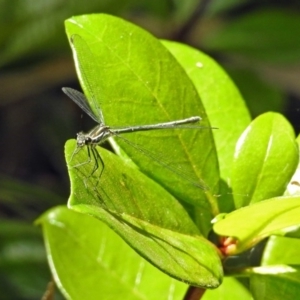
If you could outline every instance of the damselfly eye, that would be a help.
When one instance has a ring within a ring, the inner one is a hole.
[[[79,132],[77,135],[77,146],[80,147],[84,147],[82,146],[90,144],[91,140],[91,138],[87,136],[82,132]]]

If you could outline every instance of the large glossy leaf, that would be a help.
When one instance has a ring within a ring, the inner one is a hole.
[[[289,183],[285,192],[285,195],[290,196],[299,196],[300,194],[300,160],[299,160],[297,168]],[[296,140],[299,150],[300,148],[300,136],[299,134]],[[300,157],[300,152],[299,155]]]
[[[69,169],[71,179],[72,191],[68,206],[83,213],[92,215],[105,222],[111,227],[139,253],[162,270],[174,277],[196,286],[215,287],[220,284],[222,276],[222,269],[219,256],[215,247],[202,236],[179,201],[171,195],[158,184],[124,162],[115,155],[103,149],[98,150],[105,164],[105,170],[100,179],[93,177],[88,178],[92,171],[94,165],[90,163],[78,167]],[[66,146],[67,161],[70,166],[71,155],[75,145],[74,141],[69,141]],[[84,150],[83,150],[74,156],[72,161],[75,165],[87,158]]]
[[[217,150],[221,176],[223,180],[227,181],[230,175],[231,166],[236,142],[237,140],[251,120],[249,113],[241,95],[232,81],[222,68],[211,58],[199,50],[186,45],[168,41],[163,41],[164,46],[171,52],[184,69],[194,84],[200,97],[210,121],[211,125],[219,129],[212,131]]]
[[[43,215],[38,221],[42,226],[44,233],[48,257],[53,276],[64,295],[67,299],[120,299],[159,299],[182,299],[186,289],[186,285],[167,276],[140,257],[116,234],[104,224],[92,217],[74,212],[64,207],[56,207]]]
[[[250,116],[242,97],[237,88],[229,77],[219,65],[212,59],[198,50],[185,45],[173,42],[164,41],[163,43],[183,67],[197,89],[209,118],[211,125],[219,129],[213,130],[213,134],[218,156],[220,175],[224,183],[230,187],[230,176],[236,142],[250,122]],[[228,188],[224,187],[219,193],[217,199],[219,203],[221,211],[230,211],[233,209],[231,193],[228,193]]]
[[[66,146],[66,157],[70,172],[72,191],[69,203],[70,207],[84,213],[91,214],[107,223],[111,227],[137,251],[162,270],[174,277],[194,285],[204,287],[216,287],[221,283],[222,271],[219,255],[215,247],[202,236],[179,201],[196,205],[201,215],[200,228],[205,235],[210,228],[209,219],[219,211],[214,196],[218,188],[218,169],[216,155],[209,123],[195,88],[181,67],[169,52],[151,35],[131,24],[117,18],[105,15],[93,15],[69,19],[66,23],[67,31],[70,38],[77,69],[84,91],[95,114],[99,115],[99,121],[111,125],[130,125],[148,124],[185,118],[199,114],[203,119],[204,130],[200,128],[136,133],[126,136],[127,142],[123,139],[117,139],[123,150],[116,148],[126,159],[124,163],[114,155],[97,147],[101,160],[94,157],[88,164],[88,155],[85,149],[74,155],[75,143],[69,142]],[[177,177],[178,172],[204,185],[208,189],[201,189],[182,176]],[[128,159],[129,155],[142,171],[156,180],[159,185],[138,171]],[[170,156],[165,169],[156,161],[165,155]],[[137,151],[135,144],[146,145],[150,150]],[[98,169],[93,174],[93,169],[98,162]],[[159,152],[155,157],[151,149]]]
[[[229,236],[234,237],[238,240],[235,253],[241,252],[253,246],[264,238],[274,234],[282,234],[286,228],[294,226],[299,226],[300,222],[300,197],[280,197],[253,204],[253,205],[239,209],[226,215],[214,225],[214,231],[218,234],[224,236]]]
[[[295,139],[292,127],[282,115],[270,112],[260,116],[253,121],[244,132],[237,143],[231,177],[234,200],[237,208],[266,199],[282,195],[298,164],[298,146]]]
[[[257,268],[256,274],[251,275],[250,280],[251,286],[251,290],[255,299],[260,300],[278,299],[293,300],[299,298],[300,288],[300,270],[299,266],[277,266],[273,267],[265,267]]]
[[[272,236],[268,241],[265,248],[261,264],[265,266],[270,265],[282,264],[291,265],[300,265],[299,249],[300,245],[300,238],[294,238],[283,236]]]
[[[134,133],[125,136],[133,144],[137,144],[157,155],[149,158],[120,138],[117,142],[126,152],[142,171],[156,180],[174,195],[181,200],[206,209],[206,214],[216,214],[218,210],[213,195],[217,194],[219,181],[217,160],[211,130],[207,128],[210,124],[196,90],[189,78],[171,54],[162,46],[160,42],[148,33],[132,24],[115,17],[100,14],[87,16],[75,17],[66,21],[67,33],[70,39],[74,34],[79,35],[84,42],[73,43],[72,48],[82,87],[95,113],[100,105],[106,124],[113,126],[120,126],[149,124],[180,119],[198,115],[202,118],[201,125],[207,129],[189,129]],[[208,189],[202,189],[179,177],[175,173],[180,173]],[[156,158],[167,159],[168,168],[164,168],[156,162]],[[170,169],[177,169],[174,174]]]

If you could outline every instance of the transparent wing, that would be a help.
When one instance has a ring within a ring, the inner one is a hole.
[[[194,186],[204,190],[209,190],[209,189],[202,180],[197,177],[196,174],[193,174],[184,169],[182,166],[178,165],[179,166],[173,165],[173,164],[171,160],[164,157],[156,152],[155,154],[152,152],[139,145],[132,142],[126,138],[117,134],[114,136],[123,141],[132,147],[140,153],[146,157],[151,160],[151,163],[156,163],[162,167],[165,168],[170,171],[179,178],[183,179],[184,180]],[[197,127],[194,128],[197,129]]]
[[[88,103],[87,99],[84,94],[74,89],[66,87],[62,88],[63,92],[70,98],[87,114],[94,120],[98,123],[102,122],[101,121],[93,112],[91,108]]]
[[[95,113],[97,117],[97,122],[104,125],[104,120],[103,115],[98,102],[97,99],[99,93],[98,90],[99,85],[94,82],[94,77],[90,79],[87,75],[89,73],[91,77],[95,72],[95,67],[96,59],[94,55],[89,48],[87,44],[81,36],[75,34],[71,36],[71,43],[73,50],[77,72],[79,69],[79,74],[78,74],[81,78],[81,82],[87,90],[86,89],[88,99],[90,102],[90,108],[94,109]]]

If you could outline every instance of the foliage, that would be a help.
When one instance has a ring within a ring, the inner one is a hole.
[[[118,208],[106,210],[99,203],[99,193],[92,188],[89,198],[93,203],[85,203],[85,192],[73,192],[86,189],[79,177],[89,173],[88,166],[70,170],[73,194],[69,202],[76,209],[94,212],[95,217],[105,220],[122,234],[125,224],[157,238],[156,249],[160,249],[160,253],[152,256],[149,249],[142,248],[142,255],[170,274],[170,266],[178,265],[175,260],[167,267],[163,248],[174,247],[175,241],[188,240],[190,252],[184,257],[187,269],[171,270],[171,275],[177,278],[192,267],[193,244],[207,250],[204,256],[197,255],[197,270],[213,271],[203,259],[208,258],[212,244],[206,240],[211,227],[210,221],[219,211],[229,214],[216,217],[214,228],[219,234],[239,237],[239,244],[229,239],[219,246],[222,251],[232,252],[230,256],[221,257],[226,276],[218,289],[205,291],[203,299],[218,299],[226,296],[230,299],[251,299],[250,293],[257,299],[278,298],[294,299],[298,289],[297,264],[298,234],[297,227],[279,229],[297,222],[298,171],[285,189],[294,165],[294,136],[289,124],[281,115],[269,111],[282,112],[299,132],[299,111],[295,100],[299,95],[299,4],[295,1],[275,2],[235,1],[142,1],[126,0],[121,3],[115,0],[82,2],[77,0],[69,2],[48,1],[42,2],[3,0],[0,4],[0,48],[2,69],[0,80],[1,149],[0,248],[1,279],[0,292],[3,299],[40,299],[51,277],[42,246],[41,231],[33,227],[33,220],[44,211],[58,204],[65,204],[69,191],[69,179],[66,172],[62,148],[63,142],[83,127],[89,129],[93,124],[83,125],[78,119],[80,112],[73,109],[61,92],[62,86],[76,83],[66,38],[63,33],[63,21],[70,16],[96,12],[104,12],[123,17],[161,37],[186,43],[181,43],[152,39],[153,54],[160,56],[162,44],[176,59],[176,63],[164,51],[165,65],[173,70],[161,79],[162,92],[157,103],[163,104],[162,99],[191,99],[184,104],[191,107],[184,114],[182,105],[177,108],[164,106],[175,119],[198,114],[203,118],[202,127],[206,123],[219,129],[206,133],[198,133],[199,129],[178,131],[174,137],[166,133],[155,142],[153,132],[143,136],[142,147],[168,164],[173,171],[163,173],[158,163],[149,171],[148,164],[143,166],[145,176],[128,168],[127,163],[133,159],[132,166],[145,162],[145,155],[132,151],[123,140],[117,139],[113,146],[126,160],[127,183],[140,182],[136,190],[126,190],[126,200],[135,194],[142,204],[141,187],[145,191],[147,202],[137,214],[130,200],[126,208],[121,198],[115,199],[116,194],[124,193],[124,186],[108,185],[109,197]],[[96,228],[125,251],[132,269],[117,257],[109,258],[109,269],[129,269],[128,281],[118,273],[113,284],[134,287],[134,291],[157,299],[161,295],[181,299],[187,286],[158,271],[124,244],[116,234],[100,221],[89,218],[86,224],[98,224]],[[98,78],[95,82],[101,81],[100,100],[107,125],[130,125],[140,120],[131,118],[119,120],[115,113],[119,108],[102,106],[121,92],[122,96],[137,95],[136,105],[140,106],[151,97],[131,76],[114,76],[106,68],[96,71],[111,79]],[[60,219],[67,220],[70,239],[55,237],[49,245],[60,243],[57,254],[78,236],[77,242],[82,238],[75,223],[70,220],[78,218],[74,211],[59,207],[39,219],[49,239]],[[173,173],[179,171],[194,182],[210,186],[212,196],[200,191],[196,198],[205,206],[195,210],[194,192],[199,190],[184,182],[179,191],[172,182],[183,181]],[[168,116],[152,102],[151,107],[137,107],[141,118],[142,123],[167,120]],[[176,154],[174,144],[178,147],[178,135],[182,135],[186,145],[193,145],[189,137],[196,137],[199,150],[189,158],[181,147]],[[87,53],[81,55],[81,60],[104,50],[80,32],[88,44]],[[144,78],[152,68],[138,57],[144,48],[135,48],[138,53],[129,63],[145,67]],[[107,172],[109,162],[123,168],[123,162],[101,150]],[[93,240],[93,231],[86,233],[87,245],[96,249],[104,240]],[[79,262],[88,250],[80,249],[68,258]],[[137,250],[139,245],[135,235],[122,236]],[[194,48],[201,49],[216,58],[233,80],[209,57]],[[66,158],[70,157],[75,147],[74,140],[66,143]],[[82,150],[68,165],[86,159],[86,151]],[[154,207],[148,194],[152,188],[158,205]],[[146,274],[158,280],[142,279],[137,274]],[[164,217],[166,213],[176,216],[181,222]],[[89,68],[88,79],[94,80],[95,75]],[[134,261],[140,262],[138,271],[134,272]],[[219,280],[217,270],[209,280]],[[273,198],[263,203],[259,202],[260,197]],[[238,140],[241,147],[242,151],[234,151]],[[249,114],[259,117],[250,123]],[[157,200],[157,194],[163,191],[164,198]],[[205,165],[205,156],[208,152],[210,163]],[[132,289],[127,289],[130,300],[133,296]],[[103,59],[109,65],[111,54]],[[270,239],[256,242],[271,234]],[[209,282],[204,275],[201,284]],[[194,61],[203,62],[195,68]],[[108,96],[103,94],[103,87],[107,89]],[[197,165],[198,171],[194,173],[193,164]],[[184,161],[179,161],[183,150]],[[103,294],[103,285],[97,285]],[[125,104],[124,115],[129,111]],[[261,161],[264,168],[258,169]],[[199,211],[205,211],[201,218]],[[88,185],[93,185],[92,177]]]
[[[237,90],[221,68],[208,57],[195,49],[176,43],[160,42],[143,30],[125,21],[108,15],[102,14],[72,18],[66,21],[67,32],[71,43],[78,74],[84,91],[95,114],[101,105],[103,116],[107,124],[147,124],[184,118],[196,113],[201,115],[203,127],[191,127],[187,129],[136,133],[126,136],[126,140],[117,137],[112,144],[120,154],[120,158],[106,150],[98,148],[102,162],[95,172],[95,156],[89,161],[88,152],[84,149],[75,154],[75,141],[68,141],[65,148],[72,189],[68,204],[69,208],[83,214],[72,213],[63,207],[54,208],[38,220],[43,226],[51,269],[63,294],[70,299],[95,298],[100,295],[112,299],[116,293],[130,299],[144,297],[156,299],[157,293],[146,292],[145,286],[156,284],[154,289],[166,297],[181,298],[184,288],[181,282],[168,280],[166,275],[151,275],[162,278],[154,283],[149,274],[156,271],[147,261],[172,277],[191,285],[203,288],[216,288],[221,284],[223,275],[222,260],[241,255],[269,236],[283,236],[293,228],[299,225],[299,196],[282,196],[298,165],[298,145],[289,123],[279,113],[265,113],[250,123],[248,112]],[[272,291],[271,283],[279,276],[283,276],[286,290],[293,286],[290,296],[295,296],[300,287],[293,282],[298,281],[297,260],[289,259],[278,264],[270,255],[273,249],[267,242],[269,253],[262,253],[262,266],[249,263],[242,267],[238,264],[224,269],[225,273],[249,278],[249,289],[258,299],[263,282]],[[213,217],[215,217],[214,231],[221,236],[228,237],[223,243],[221,238],[215,245],[207,239]],[[164,169],[156,160],[153,150],[168,154],[172,159]],[[117,233],[139,254],[136,254],[100,222],[83,215],[92,215],[109,226]],[[190,175],[202,184],[202,189],[181,177],[174,170]],[[132,145],[141,144],[148,150],[140,152]],[[247,296],[249,292],[237,287],[240,292],[236,297]],[[214,125],[221,126],[220,130],[211,130],[208,126],[212,124],[211,115]],[[224,123],[233,129],[230,134],[221,127]],[[231,107],[236,110],[237,120],[232,120]],[[233,290],[228,295],[232,300],[237,291]],[[211,91],[202,91],[210,86],[216,87]],[[285,245],[281,244],[279,248],[286,253]],[[102,278],[101,283],[95,284],[97,278]],[[128,264],[136,256],[134,264]],[[171,283],[174,292],[169,293]],[[111,277],[115,270],[120,272]],[[145,269],[138,271],[142,264]],[[140,279],[136,285],[137,275]]]

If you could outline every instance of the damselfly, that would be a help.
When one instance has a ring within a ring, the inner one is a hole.
[[[90,162],[94,158],[95,164],[89,178],[93,175],[99,167],[99,161],[103,168],[98,178],[100,178],[104,169],[104,163],[96,148],[99,145],[106,141],[108,138],[117,136],[120,134],[137,132],[138,131],[143,131],[169,129],[190,128],[199,129],[201,126],[185,126],[183,125],[199,122],[202,118],[198,116],[194,116],[184,119],[154,124],[130,126],[119,128],[112,128],[105,124],[102,112],[95,98],[92,86],[86,74],[85,65],[80,63],[83,59],[83,50],[89,51],[87,46],[82,38],[77,35],[72,35],[71,42],[76,51],[78,66],[87,88],[93,105],[97,111],[97,116],[93,111],[86,96],[82,93],[71,88],[65,87],[61,90],[69,97],[87,114],[95,121],[99,124],[87,133],[81,132],[77,133],[77,147],[73,153],[72,157],[81,149],[85,146],[87,146],[89,160],[87,161],[75,166],[79,166]],[[156,159],[154,155],[147,151],[133,144],[123,137],[122,139],[139,151],[149,156],[162,166],[164,166],[174,173],[188,181],[194,185],[206,190],[204,185],[188,177],[179,169],[173,167],[158,158]]]

